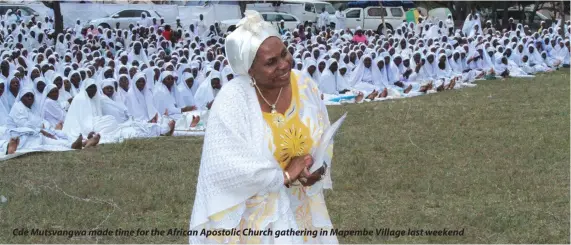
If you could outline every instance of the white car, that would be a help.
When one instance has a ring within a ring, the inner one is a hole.
[[[406,19],[404,9],[401,7],[383,7],[371,6],[364,8],[350,8],[344,11],[346,18],[345,24],[347,28],[355,29],[359,26],[364,30],[376,30],[379,34],[383,27],[381,15],[384,15],[384,18],[387,29],[394,30],[394,28],[398,28]]]
[[[255,10],[259,12],[275,12],[273,11],[291,13],[298,17],[301,22],[307,21],[311,23],[316,23],[323,9],[329,14],[329,25],[333,25],[336,21],[335,12],[336,10],[331,3],[322,1],[312,0],[282,0],[280,6],[273,6],[268,3],[256,3],[248,4],[247,7],[248,10]]]
[[[157,11],[152,10],[130,9],[122,10],[103,18],[95,19],[87,22],[87,26],[92,25],[96,27],[100,26],[104,28],[116,28],[116,23],[120,23],[120,28],[127,28],[131,24],[136,25],[141,19],[143,11],[149,19],[156,18],[158,23],[160,23],[160,18],[163,17],[156,12]]]
[[[277,12],[260,12],[264,20],[273,24],[277,30],[279,24],[283,19],[285,29],[292,30],[296,29],[299,24],[301,23],[297,17],[293,15],[287,13]],[[220,26],[221,30],[228,30],[232,27],[233,28],[237,25],[240,19],[232,19],[228,20],[221,21]]]

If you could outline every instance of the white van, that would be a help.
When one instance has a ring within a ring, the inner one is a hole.
[[[382,13],[384,16],[384,18],[387,29],[393,30],[401,25],[406,19],[405,12],[402,6],[396,7],[389,7],[372,6],[364,8],[349,8],[344,11],[346,18],[345,25],[347,28],[354,29],[360,26],[364,30],[376,30],[379,34],[383,27],[381,15]]]
[[[312,23],[316,23],[320,14],[321,14],[323,7],[327,13],[328,11],[329,17],[330,25],[336,23],[335,11],[336,10],[331,3],[326,2],[322,1],[304,0],[283,0],[280,6],[275,7],[268,3],[262,3],[248,4],[246,9],[251,10],[255,10],[261,12],[284,12],[292,14],[296,16],[302,23],[306,21]]]

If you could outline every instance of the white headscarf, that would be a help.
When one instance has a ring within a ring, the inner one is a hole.
[[[6,125],[8,123],[8,119],[10,111],[11,108],[7,105],[4,98],[8,92],[9,91],[5,90],[4,91],[2,95],[0,95],[0,126]],[[9,82],[7,82],[3,80],[0,80],[0,86],[5,86],[5,84]]]
[[[17,127],[26,127],[34,129],[42,127],[43,121],[39,114],[39,105],[38,100],[42,97],[39,98],[34,95],[34,101],[31,108],[26,107],[21,100],[24,95],[29,93],[34,94],[34,90],[31,86],[27,86],[22,88],[18,94],[16,101],[9,114],[12,120]]]
[[[227,58],[232,69],[238,76],[249,76],[248,71],[252,64],[256,55],[258,49],[264,40],[270,37],[281,37],[273,25],[264,21],[258,12],[250,10],[245,10],[245,17],[237,24],[238,28],[229,35],[226,40],[225,47]]]
[[[337,61],[333,57],[327,61],[327,65],[320,79],[319,84],[319,88],[321,92],[328,94],[339,94],[339,92],[349,88],[345,79],[339,72],[340,66]],[[337,69],[334,74],[331,72],[330,67],[333,63],[338,65]]]
[[[146,122],[152,119],[158,112],[153,103],[153,97],[151,91],[147,86],[149,82],[145,77],[144,73],[137,73],[133,78],[129,85],[129,89],[127,93],[126,105],[130,114],[134,117],[135,120],[142,121]],[[137,88],[136,83],[139,79],[145,79],[145,86],[142,91]]]
[[[50,91],[58,87],[54,84],[48,84],[45,88],[42,95],[40,103],[40,117],[45,120],[54,125],[65,119],[65,115],[66,113],[63,109],[58,102],[47,97]],[[46,113],[53,117],[59,120],[56,121],[51,121],[46,117]],[[58,95],[61,96],[61,94]],[[58,99],[59,102],[59,96]]]
[[[71,138],[77,138],[81,134],[87,136],[90,132],[94,131],[95,121],[96,117],[102,116],[101,103],[101,96],[99,92],[100,88],[96,88],[96,92],[93,98],[88,97],[86,90],[89,86],[93,85],[97,86],[95,80],[91,79],[86,79],[83,86],[78,94],[74,98],[67,113],[62,131]]]
[[[159,81],[155,86],[153,92],[153,96],[155,107],[161,114],[168,110],[169,115],[174,116],[174,119],[179,119],[176,117],[180,117],[181,110],[176,104],[176,100],[178,92],[174,82],[170,90],[163,82],[167,76],[173,76],[172,72],[168,71],[162,71]]]
[[[199,87],[194,97],[196,104],[197,108],[202,109],[206,109],[207,104],[214,100],[215,96],[216,96],[217,90],[213,89],[212,87],[211,80],[216,78],[220,79],[220,82],[222,82],[220,75],[220,72],[213,70],[205,80]]]
[[[109,98],[107,95],[103,94],[103,88],[111,86],[109,87],[115,88],[115,79],[106,79],[102,81],[101,90],[101,108],[103,115],[110,115],[114,117],[119,123],[127,121],[129,119],[129,115],[128,111],[126,107],[122,102],[118,102],[113,98]],[[116,91],[112,97],[116,97]]]
[[[192,74],[193,73],[184,72],[180,78],[179,77],[180,82],[178,86],[177,87],[178,91],[177,104],[181,107],[191,106],[195,106],[196,104],[193,93],[192,92],[192,88],[189,88],[187,82],[186,84],[186,80],[191,79],[195,80]],[[193,87],[196,82],[197,81],[193,81]]]

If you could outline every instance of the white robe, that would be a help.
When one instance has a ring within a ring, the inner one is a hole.
[[[299,198],[295,196],[300,187],[286,188],[283,184],[284,179],[283,172],[275,158],[271,148],[273,136],[263,117],[255,90],[250,84],[250,79],[244,76],[240,76],[221,90],[219,97],[215,100],[209,118],[208,129],[205,136],[196,192],[189,228],[193,230],[211,230],[223,228],[227,229],[237,227],[241,220],[248,222],[248,215],[258,211],[265,211],[262,230],[268,229],[277,230],[300,229],[296,222],[296,207],[302,204],[296,202]],[[305,81],[312,81],[301,76],[298,80],[298,87],[305,98],[302,102],[303,112],[299,112],[301,121],[311,128],[311,138],[317,143],[323,130],[330,125],[326,107],[322,101],[314,83]],[[308,197],[303,202],[312,202],[312,208],[305,215],[313,218],[312,225],[331,229],[332,225],[325,206],[323,191],[332,187],[329,166],[323,179],[312,186],[306,188],[299,195]],[[261,238],[263,243],[304,243],[301,236],[281,236],[277,238],[266,236]],[[314,243],[337,243],[336,236],[317,236]],[[189,243],[209,243],[208,238],[201,236],[189,236]],[[213,220],[212,216],[226,210],[230,211],[221,220]],[[331,167],[330,154],[323,160]],[[292,70],[292,74],[301,75]]]

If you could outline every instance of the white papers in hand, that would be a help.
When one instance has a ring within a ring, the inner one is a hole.
[[[329,126],[322,135],[318,143],[319,143],[318,147],[314,148],[312,154],[314,162],[309,171],[311,173],[313,173],[323,166],[324,161],[324,157],[326,153],[328,147],[334,136],[340,127],[346,117],[347,113],[346,113],[337,120],[337,121]]]

